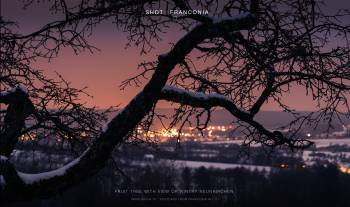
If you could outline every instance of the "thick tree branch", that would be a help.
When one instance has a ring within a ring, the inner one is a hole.
[[[152,108],[157,103],[163,87],[166,83],[171,72],[175,66],[183,61],[186,55],[190,53],[194,47],[207,38],[219,37],[229,32],[249,29],[257,23],[255,16],[251,13],[237,18],[218,22],[214,24],[204,24],[196,26],[193,30],[188,33],[176,43],[170,52],[159,57],[158,64],[152,77],[142,91],[115,117],[108,124],[107,130],[100,134],[93,144],[74,165],[68,164],[69,168],[65,169],[65,173],[48,179],[43,179],[39,182],[35,182],[31,184],[27,183],[23,186],[16,186],[21,194],[15,194],[9,189],[13,189],[13,186],[6,185],[4,190],[0,191],[0,200],[4,201],[23,200],[49,196],[65,189],[96,173],[105,166],[107,161],[110,157],[113,149],[127,139],[129,134]]]
[[[214,107],[221,107],[225,109],[232,114],[235,118],[248,124],[253,127],[262,135],[269,139],[262,139],[260,143],[273,147],[285,144],[294,149],[304,149],[308,147],[314,143],[308,140],[294,139],[289,139],[284,136],[278,131],[271,132],[259,123],[255,121],[250,113],[238,108],[232,100],[225,96],[214,93],[212,94],[205,94],[201,92],[195,92],[186,90],[171,86],[165,86],[162,91],[160,98],[162,100],[169,101],[191,106],[197,108],[201,108],[210,109]]]
[[[0,134],[0,155],[6,156],[8,157],[14,149],[22,130],[25,125],[25,120],[28,116],[34,112],[34,107],[32,103],[29,99],[26,89],[20,86],[17,86],[7,91],[0,93],[0,103],[8,104],[4,120],[4,124]]]

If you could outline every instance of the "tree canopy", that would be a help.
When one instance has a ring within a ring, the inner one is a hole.
[[[0,195],[1,202],[12,202],[16,200],[27,200],[52,196],[78,183],[97,172],[105,166],[114,148],[137,135],[138,126],[148,131],[156,119],[162,119],[155,110],[159,100],[178,103],[170,125],[180,127],[190,124],[200,130],[205,128],[210,120],[212,110],[223,108],[235,118],[235,123],[246,132],[246,144],[257,143],[272,148],[284,145],[292,149],[303,149],[312,145],[311,141],[299,136],[298,132],[304,125],[316,125],[325,119],[330,125],[333,120],[349,112],[348,97],[350,88],[349,51],[348,38],[350,27],[342,21],[350,15],[346,9],[333,14],[326,13],[324,3],[312,0],[227,0],[223,1],[143,0],[112,1],[108,0],[82,0],[76,1],[52,0],[50,10],[59,13],[60,19],[48,23],[38,30],[28,34],[19,34],[14,28],[16,23],[1,17],[0,103],[5,109],[1,111],[0,130],[0,173],[3,179]],[[140,64],[142,73],[123,82],[122,87],[145,82],[143,89],[103,127],[107,111],[102,113],[79,102],[79,96],[86,94],[85,90],[72,88],[59,74],[57,79],[47,78],[42,70],[34,69],[31,65],[40,58],[49,59],[58,55],[62,47],[71,47],[77,53],[87,50],[94,50],[94,46],[87,41],[87,36],[94,33],[95,26],[105,21],[110,22],[127,34],[127,45],[141,48],[141,53],[148,53],[155,47],[169,27],[178,26],[184,34],[166,53],[158,56],[154,61]],[[23,135],[31,136],[31,132],[39,133],[42,138],[58,137],[86,145],[85,151],[76,159],[59,169],[37,174],[27,174],[18,171],[8,159]],[[295,119],[287,127],[290,132],[272,131],[254,119],[266,101],[275,101],[283,110],[292,114]],[[282,100],[293,87],[301,87],[310,95],[317,106],[318,111],[301,115]],[[146,14],[145,9],[174,9],[189,10],[195,8],[210,10],[209,15],[196,14],[176,16],[170,14],[154,15]],[[23,3],[28,6],[42,2],[27,0]],[[203,67],[196,65],[198,61],[206,61]],[[81,139],[90,141],[81,143]],[[193,123],[192,116],[197,120]]]

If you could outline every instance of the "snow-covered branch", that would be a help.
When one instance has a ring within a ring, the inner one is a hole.
[[[34,108],[33,104],[29,98],[27,89],[21,84],[20,84],[6,91],[0,92],[0,102],[8,105],[6,112],[6,116],[4,118],[4,125],[2,126],[3,130],[0,133],[1,140],[0,145],[0,155],[9,156],[13,150],[17,142],[23,128],[25,124],[25,120],[28,116],[34,112]]]
[[[24,173],[19,171],[17,171],[18,175],[22,180],[25,184],[32,184],[43,181],[48,180],[55,177],[64,176],[67,172],[69,170],[73,167],[77,165],[80,161],[83,156],[87,153],[90,148],[88,148],[77,158],[68,163],[61,167],[57,169],[50,171],[41,173],[33,174]]]
[[[187,104],[196,107],[206,108],[210,108],[214,106],[215,105],[220,106],[218,105],[223,105],[223,103],[228,103],[233,104],[232,100],[226,96],[216,93],[214,93],[206,94],[202,92],[198,92],[184,89],[169,85],[165,85],[162,90],[161,97],[161,98],[169,101],[180,102],[184,104]],[[238,110],[239,109],[235,106],[236,110]],[[241,112],[245,113],[242,109]]]
[[[229,97],[216,93],[206,94],[202,92],[197,92],[183,89],[173,86],[167,85],[163,87],[161,94],[161,99],[174,102],[181,103],[186,105],[190,105],[194,107],[203,108],[222,107],[227,109],[234,115],[242,116],[246,117],[250,117],[249,113],[243,110],[238,108]]]
[[[5,96],[12,93],[16,92],[18,90],[22,91],[23,93],[28,94],[28,91],[26,87],[22,84],[20,84],[16,85],[15,87],[13,87],[6,91],[0,92],[0,96]]]
[[[28,91],[24,85],[23,84],[19,84],[5,91],[0,92],[0,103],[3,103],[8,104],[10,100],[9,99],[14,96],[15,93],[16,95],[16,92],[21,93],[23,95],[28,96]]]
[[[231,99],[225,96],[215,93],[207,94],[200,92],[196,92],[183,89],[172,86],[167,85],[163,87],[160,97],[160,99],[199,108],[204,108],[209,109],[215,107],[221,107],[231,113],[235,118],[248,124],[252,127],[256,129],[261,135],[267,138],[266,140],[262,140],[262,142],[267,140],[271,140],[271,147],[283,144],[287,144],[292,148],[304,148],[309,146],[313,143],[306,140],[305,144],[300,144],[299,140],[291,140],[285,137],[280,133],[276,132],[272,132],[259,123],[255,121],[253,115],[241,109],[239,109]]]

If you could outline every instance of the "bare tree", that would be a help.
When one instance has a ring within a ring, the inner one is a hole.
[[[154,110],[159,100],[179,103],[170,125],[182,127],[186,124],[194,125],[200,130],[205,128],[210,120],[211,111],[217,108],[224,108],[234,117],[237,125],[242,127],[247,136],[247,144],[255,142],[268,147],[286,146],[292,149],[305,149],[313,143],[297,135],[298,130],[306,124],[316,124],[323,120],[330,121],[349,111],[347,100],[350,87],[349,52],[348,36],[350,27],[341,22],[350,14],[345,10],[332,15],[324,11],[326,5],[312,0],[270,0],[214,1],[152,0],[130,0],[126,1],[92,0],[82,0],[75,4],[62,0],[53,0],[51,9],[61,14],[63,19],[49,23],[39,30],[29,34],[18,34],[12,31],[12,22],[1,18],[1,83],[4,87],[0,95],[1,106],[6,105],[6,110],[2,111],[0,147],[1,160],[0,171],[2,183],[0,193],[1,202],[9,202],[49,197],[70,187],[95,174],[105,166],[115,148],[130,139],[138,136],[136,128],[141,127],[148,131],[155,119],[163,119]],[[94,109],[85,107],[76,100],[85,91],[72,88],[62,77],[59,81],[46,78],[41,71],[30,68],[31,63],[39,58],[51,58],[58,55],[61,47],[68,46],[78,52],[95,49],[85,39],[98,23],[111,20],[128,35],[128,45],[140,47],[143,54],[151,51],[169,26],[178,26],[185,34],[166,53],[161,55],[154,62],[144,63],[139,66],[144,69],[141,74],[124,82],[122,87],[147,81],[143,89],[110,121],[105,129],[101,131],[101,124],[105,116]],[[41,133],[43,137],[58,137],[80,141],[86,136],[91,142],[84,152],[76,159],[59,169],[38,174],[27,174],[17,171],[14,165],[8,159],[23,134],[29,134],[34,130]],[[295,120],[288,125],[290,133],[283,134],[279,131],[270,131],[254,119],[266,101],[274,101],[286,111],[294,115]],[[302,86],[317,104],[319,112],[306,115],[298,113],[283,102],[283,96],[296,86]],[[166,9],[186,10],[197,8],[210,10],[210,15],[185,15],[176,17],[170,14],[156,15],[145,15],[145,9]],[[205,61],[205,67],[197,65],[198,61]],[[200,116],[206,116],[206,121],[201,124]],[[27,0],[25,6],[30,6],[34,2]],[[195,117],[197,121],[193,123],[191,117]],[[54,107],[58,110],[49,110]]]

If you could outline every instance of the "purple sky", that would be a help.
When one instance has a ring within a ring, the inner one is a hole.
[[[157,49],[145,56],[140,56],[138,48],[133,48],[125,49],[126,40],[125,35],[119,31],[111,24],[106,23],[97,27],[92,37],[90,37],[91,42],[101,50],[91,54],[87,52],[76,55],[69,48],[62,50],[58,58],[54,59],[49,63],[40,59],[35,65],[44,70],[49,77],[53,76],[55,71],[60,73],[76,87],[81,87],[88,86],[88,92],[95,97],[92,99],[83,99],[90,105],[96,105],[102,108],[117,104],[125,105],[141,88],[130,87],[126,90],[122,91],[118,87],[121,82],[127,78],[138,73],[136,69],[138,64],[145,60],[155,60],[158,54],[166,52],[169,48],[169,43],[175,41],[183,35],[174,28],[165,35],[163,41],[157,45]],[[16,0],[2,0],[2,16],[13,19],[19,22],[22,31],[29,32],[39,28],[47,21],[52,20],[52,16],[47,9],[47,3],[33,6],[24,11],[20,6],[22,1]],[[310,97],[306,97],[304,92],[299,88],[295,88],[291,94],[287,94],[285,100],[292,106],[299,110],[313,110],[314,106]],[[350,8],[350,0],[327,0],[331,2],[328,9],[332,10],[336,8]],[[274,103],[268,103],[262,108],[265,110],[279,110]],[[159,107],[168,107],[168,104],[160,103]]]

